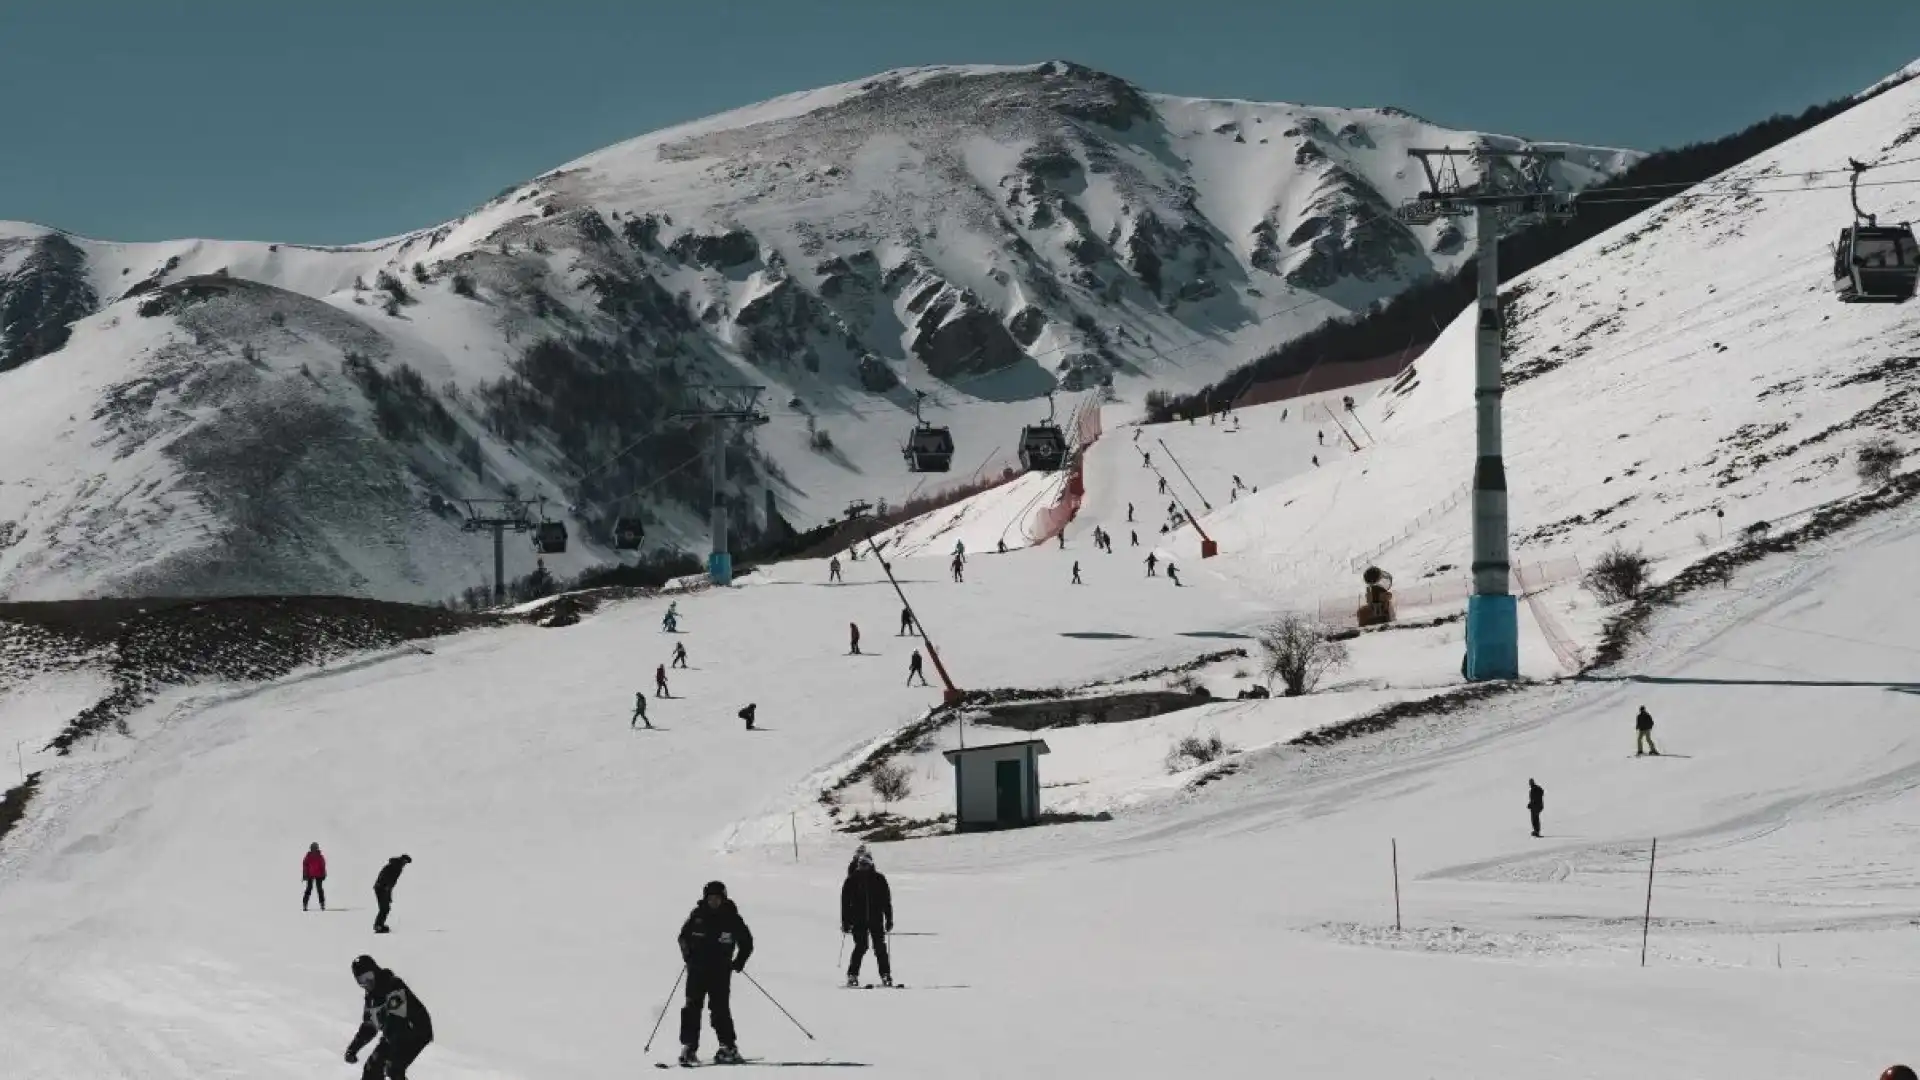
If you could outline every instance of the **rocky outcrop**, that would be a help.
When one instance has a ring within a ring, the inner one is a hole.
[[[0,373],[15,368],[62,348],[71,334],[70,324],[95,312],[99,300],[89,280],[85,254],[62,234],[50,233],[21,241],[0,241],[0,261],[4,261],[14,247],[27,248],[16,270],[0,280]]]
[[[1422,257],[1423,247],[1380,196],[1341,167],[1329,167],[1309,207],[1311,214],[1286,238],[1288,248],[1309,248],[1305,256],[1295,261],[1284,277],[1298,288],[1325,289],[1346,278],[1373,281],[1398,272],[1401,259]]]
[[[751,234],[743,230],[731,230],[717,235],[690,233],[682,235],[669,246],[668,251],[683,261],[711,269],[726,269],[751,263],[759,259],[759,244]]]
[[[942,296],[929,303],[916,324],[917,334],[913,342],[913,351],[932,375],[947,380],[998,370],[1013,365],[1026,356],[995,313],[979,306],[969,294]]]

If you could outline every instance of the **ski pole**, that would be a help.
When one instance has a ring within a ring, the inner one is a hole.
[[[643,1053],[648,1052],[674,996],[687,970],[685,963],[676,978],[666,1000],[663,1004],[656,1021],[655,1025],[643,1047]]]
[[[809,1031],[768,992],[751,975],[743,970],[739,972],[753,985],[811,1040],[815,1038]]]
[[[836,969],[837,971],[844,954],[847,936],[847,932],[843,929],[842,935],[836,957]]]

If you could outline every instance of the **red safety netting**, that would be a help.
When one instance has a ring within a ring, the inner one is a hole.
[[[1084,402],[1076,411],[1070,436],[1070,457],[1058,492],[1051,503],[1040,508],[1029,521],[1025,530],[1027,538],[1031,543],[1039,543],[1056,538],[1077,514],[1084,496],[1084,468],[1085,452],[1102,434],[1101,406],[1092,402]]]

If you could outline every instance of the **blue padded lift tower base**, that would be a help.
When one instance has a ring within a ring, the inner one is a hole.
[[[708,564],[708,572],[710,580],[713,584],[723,586],[730,585],[732,577],[731,557],[729,553],[717,552],[709,555]]]
[[[1466,655],[1463,667],[1464,677],[1469,681],[1512,680],[1518,678],[1518,649],[1517,600],[1513,595],[1471,595],[1468,600],[1466,623]]]

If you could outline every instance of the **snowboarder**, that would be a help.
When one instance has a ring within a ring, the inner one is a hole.
[[[1129,501],[1127,508],[1127,520],[1130,524],[1135,521],[1135,511],[1134,504]]]
[[[702,899],[693,909],[678,934],[678,944],[686,966],[686,999],[681,1014],[680,1040],[682,1047],[679,1062],[685,1066],[697,1063],[702,1003],[708,1008],[714,1033],[720,1044],[713,1061],[717,1064],[737,1064],[742,1060],[736,1044],[736,1034],[730,1008],[730,974],[743,971],[753,950],[752,934],[720,881],[711,881],[704,887]]]
[[[425,1005],[398,976],[365,954],[352,960],[351,970],[356,982],[364,991],[363,1019],[345,1054],[347,1064],[356,1064],[359,1052],[377,1035],[381,1038],[362,1069],[362,1080],[405,1080],[408,1068],[434,1038],[431,1018]]]
[[[377,904],[377,912],[374,924],[374,933],[389,933],[387,922],[391,907],[393,890],[401,873],[412,860],[409,855],[403,854],[388,860],[376,877],[373,888]]]
[[[656,686],[655,696],[661,698],[671,698],[665,665],[659,665],[656,669],[656,674],[655,678]]]
[[[757,703],[749,703],[736,714],[744,720],[746,730],[751,731],[756,730],[755,726]]]
[[[1151,577],[1156,576],[1156,569],[1158,562],[1156,553],[1150,552],[1145,561],[1147,571],[1146,576]]]
[[[861,655],[860,644],[860,633],[857,624],[850,623],[850,648],[849,655]]]
[[[1647,709],[1641,705],[1637,714],[1635,724],[1637,734],[1636,745],[1636,757],[1647,753],[1656,756],[1660,753],[1654,743],[1652,736],[1654,721]]]
[[[922,657],[920,651],[916,650],[911,655],[906,685],[912,685],[913,679],[918,677],[922,686],[929,685],[924,674]]]
[[[1176,565],[1170,561],[1167,565],[1167,576],[1176,587],[1182,587],[1178,574]]]
[[[1532,836],[1536,838],[1541,837],[1541,815],[1544,809],[1544,789],[1530,777],[1529,782],[1529,792],[1527,806],[1530,813]]]
[[[882,986],[892,986],[890,961],[885,936],[892,932],[894,920],[889,887],[885,876],[876,870],[870,855],[863,846],[854,856],[841,892],[842,933],[852,935],[854,945],[847,976],[848,987],[858,986],[860,967],[871,943],[878,967]]]
[[[1139,546],[1137,531],[1130,530],[1130,546],[1135,547]]]
[[[1076,560],[1072,567],[1072,584],[1077,585],[1082,584],[1080,565]]]
[[[650,729],[654,728],[647,716],[647,706],[645,693],[642,691],[635,694],[634,712],[630,720],[630,729],[634,728],[643,721],[646,728]]]
[[[830,560],[829,567],[829,583],[842,581],[841,568],[841,563],[837,556]]]
[[[326,911],[324,884],[326,876],[326,861],[318,843],[313,842],[303,857],[302,874],[305,885],[302,902],[303,911],[309,910],[309,900],[317,893],[321,910]]]
[[[903,608],[900,618],[900,629],[897,636],[913,636],[915,632],[913,616],[910,608]]]
[[[671,667],[684,669],[688,667],[687,654],[685,644],[677,642],[673,651],[671,661]]]

